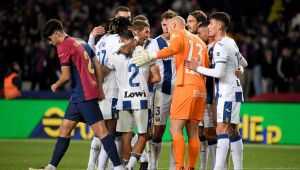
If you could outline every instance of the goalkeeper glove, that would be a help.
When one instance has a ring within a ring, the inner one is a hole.
[[[135,66],[140,66],[155,60],[157,58],[157,54],[155,53],[149,53],[145,50],[135,50],[132,55],[133,60],[132,61],[132,62],[137,65]]]

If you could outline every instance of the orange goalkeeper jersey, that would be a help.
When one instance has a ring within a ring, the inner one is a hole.
[[[158,58],[162,58],[174,55],[175,56],[176,72],[176,86],[183,85],[194,85],[203,86],[203,89],[205,89],[205,82],[204,75],[200,75],[200,74],[194,71],[187,69],[184,65],[184,61],[186,60],[190,61],[195,60],[203,66],[208,68],[209,60],[208,53],[206,45],[200,38],[184,29],[178,29],[171,31],[170,46],[158,52],[157,55]]]

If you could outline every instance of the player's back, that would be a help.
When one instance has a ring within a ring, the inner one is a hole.
[[[113,54],[114,53],[118,51],[123,44],[118,34],[106,34],[97,42],[96,47],[96,55],[101,65],[104,66],[107,61],[107,58],[112,56]],[[104,78],[103,87],[103,88],[106,98],[117,98],[118,94],[118,89],[115,78],[114,73],[114,71],[112,71]]]
[[[239,63],[239,57],[240,53],[235,41],[232,39],[228,37],[223,37],[222,39],[215,44],[213,54],[214,54],[213,63],[219,63],[217,62],[225,63],[225,67],[224,71],[219,79],[216,79],[217,93],[217,97],[221,97],[224,98],[229,101],[242,101],[242,89],[239,78],[235,75],[235,71],[238,69]]]
[[[95,55],[93,51],[87,43],[80,39],[75,38],[67,36],[62,43],[57,46],[57,50],[60,61],[62,66],[67,65],[71,67],[71,75],[72,85],[71,83],[72,90],[71,101],[76,103],[79,102],[96,98],[98,98],[100,93],[99,88],[97,84],[97,80],[95,76],[95,71],[92,63],[92,59]]]
[[[182,29],[178,29],[171,33],[171,39],[173,35],[174,37],[178,36],[181,37],[180,41],[183,41],[181,51],[177,54],[175,54],[176,74],[176,86],[182,85],[186,85],[188,84],[193,85],[204,86],[201,88],[205,90],[205,83],[204,76],[199,74],[196,72],[188,69],[184,66],[184,62],[185,60],[190,61],[195,60],[200,64],[205,67],[208,67],[208,57],[206,44],[198,37],[187,31]]]
[[[159,68],[161,79],[161,81],[155,84],[155,89],[158,90],[159,90],[166,94],[171,94],[172,92],[172,90],[175,84],[176,77],[175,60],[173,56],[172,56],[165,58],[156,60],[156,64]],[[150,52],[156,52],[169,46],[170,42],[165,40],[162,36],[158,36],[158,37],[152,40],[147,50]]]
[[[108,59],[107,65],[109,69],[115,70],[115,76],[119,89],[117,108],[119,110],[147,109],[150,109],[148,84],[147,83],[149,76],[149,63],[142,66],[137,67],[136,65],[132,63],[132,57],[126,57],[125,55],[121,54],[114,53],[112,57]]]

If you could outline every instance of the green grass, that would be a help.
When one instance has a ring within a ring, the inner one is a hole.
[[[56,140],[39,140],[35,139],[13,140],[0,139],[0,170],[17,170],[28,169],[28,167],[39,167],[47,165],[51,157]],[[258,169],[300,169],[299,159],[300,161],[300,146],[272,145],[246,144],[244,146],[244,168],[253,170]],[[69,149],[60,164],[58,169],[65,170],[69,170],[86,169],[88,160],[90,141],[72,140]],[[165,143],[162,152],[159,162],[159,169],[167,169],[169,162],[169,143]]]

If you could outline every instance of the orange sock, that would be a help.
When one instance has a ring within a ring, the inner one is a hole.
[[[182,135],[175,135],[177,136],[173,136],[172,139],[174,154],[175,161],[176,165],[176,170],[180,168],[180,167],[184,167],[184,163],[185,147],[184,136]]]
[[[198,155],[200,149],[200,145],[199,138],[191,138],[189,139],[188,152],[188,167],[190,167],[194,168],[195,166]]]

